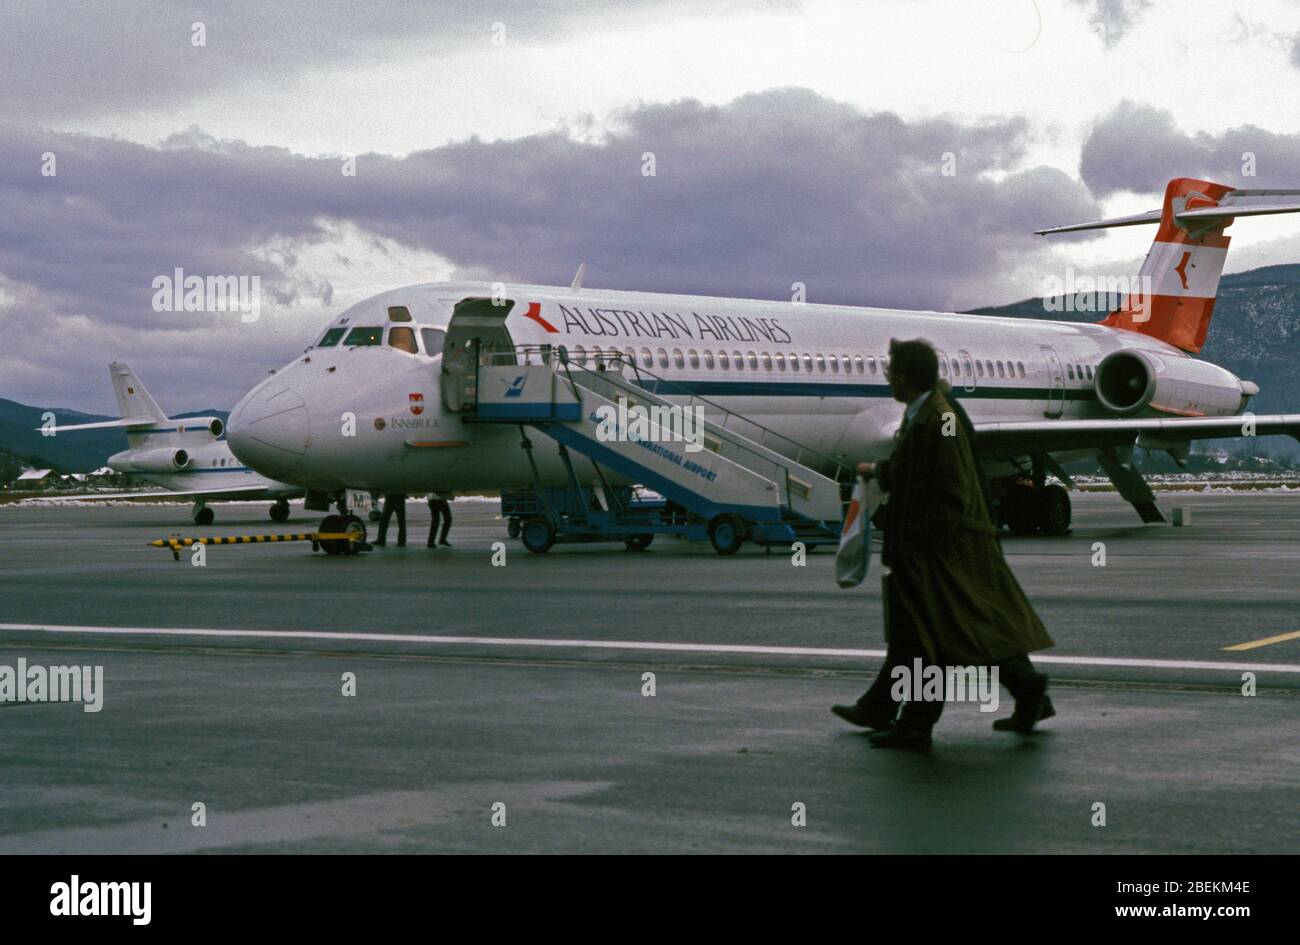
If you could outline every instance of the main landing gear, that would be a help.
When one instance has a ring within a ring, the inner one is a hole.
[[[1001,498],[999,512],[999,524],[1006,524],[1014,535],[1027,535],[1040,534],[1056,536],[1067,534],[1070,529],[1072,513],[1070,497],[1066,489],[1058,484],[1035,486],[1030,482],[1017,481],[1007,486]]]
[[[1069,493],[1061,484],[1046,484],[1048,458],[1036,455],[1032,461],[1032,469],[1029,476],[1016,476],[1001,480],[994,484],[994,495],[997,500],[996,524],[1007,526],[1014,535],[1029,535],[1040,534],[1052,536],[1066,535],[1070,530],[1072,511]],[[1066,476],[1059,466],[1054,466],[1059,477]]]

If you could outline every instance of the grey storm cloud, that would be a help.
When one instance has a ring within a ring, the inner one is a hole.
[[[1216,134],[1201,132],[1189,134],[1178,129],[1168,111],[1124,101],[1094,125],[1082,149],[1080,170],[1084,182],[1099,199],[1120,191],[1162,192],[1166,181],[1175,176],[1201,177],[1240,187],[1293,187],[1300,178],[1300,135],[1273,133],[1248,124]],[[1255,176],[1246,176],[1247,155],[1253,155]]]
[[[589,286],[789,299],[793,282],[806,283],[810,301],[945,308],[1003,300],[998,278],[1010,264],[1050,252],[1030,232],[1045,223],[1095,217],[1098,206],[1080,183],[1051,168],[1019,169],[1027,129],[1022,119],[962,124],[945,118],[907,123],[891,113],[867,113],[799,89],[747,95],[723,107],[688,101],[628,109],[599,141],[578,140],[561,131],[490,143],[473,139],[405,156],[359,155],[354,178],[342,175],[342,161],[218,140],[193,130],[158,147],[12,125],[0,138],[0,275],[28,291],[4,318],[12,330],[2,359],[26,359],[25,386],[69,376],[67,365],[49,363],[51,350],[99,379],[99,362],[139,347],[189,388],[229,401],[267,368],[283,363],[318,331],[315,322],[291,344],[227,327],[222,338],[223,384],[212,381],[212,324],[151,311],[152,279],[181,266],[187,273],[257,275],[275,297],[287,303],[306,293],[330,301],[328,280],[303,288],[289,271],[293,260],[256,252],[265,243],[305,246],[326,238],[322,221],[348,221],[371,235],[438,253],[466,275],[566,285],[579,261],[589,263]],[[94,344],[52,346],[49,332],[72,318],[99,330]],[[39,175],[41,154],[56,154],[57,177]],[[105,331],[122,347],[117,353],[102,351]],[[942,173],[949,152],[957,173]],[[655,176],[642,174],[652,153]]]

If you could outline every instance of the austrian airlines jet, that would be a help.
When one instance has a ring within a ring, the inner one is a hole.
[[[585,404],[604,370],[619,375],[651,402],[703,404],[710,461],[728,429],[746,429],[751,453],[790,459],[786,467],[836,479],[855,462],[888,456],[903,412],[884,380],[890,338],[926,338],[939,352],[941,373],[974,422],[976,451],[993,484],[1000,520],[1020,532],[1062,533],[1070,524],[1066,489],[1045,482],[1048,471],[1070,484],[1061,463],[1093,455],[1145,521],[1163,521],[1151,491],[1131,464],[1133,447],[1162,449],[1183,460],[1193,439],[1276,434],[1300,437],[1300,414],[1252,416],[1244,410],[1258,386],[1196,356],[1205,342],[1234,218],[1300,210],[1300,191],[1241,190],[1181,177],[1169,182],[1161,210],[1040,232],[1049,233],[1151,223],[1158,227],[1136,291],[1099,323],[1083,324],[957,314],[585,289],[542,286],[460,283],[416,285],[384,293],[347,309],[303,355],[250,390],[230,415],[228,439],[235,456],[264,475],[306,487],[309,508],[326,509],[348,489],[405,493],[479,491],[562,484],[600,474],[589,465],[576,473],[563,445],[580,443],[560,428],[587,419],[589,411],[562,413],[559,399]],[[682,483],[648,469],[645,478],[606,448],[579,450],[622,480],[661,491]],[[559,378],[569,375],[570,394],[534,390],[532,352]],[[717,468],[686,454],[675,461],[716,486]],[[524,422],[550,435],[527,437]]]

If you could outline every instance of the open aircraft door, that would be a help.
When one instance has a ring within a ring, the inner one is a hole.
[[[472,409],[477,401],[476,378],[477,363],[484,353],[510,350],[514,344],[504,324],[515,304],[513,300],[488,297],[471,297],[458,300],[446,300],[452,309],[443,350],[441,387],[444,404],[448,410],[459,412]]]

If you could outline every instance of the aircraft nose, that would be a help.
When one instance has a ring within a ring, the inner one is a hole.
[[[300,465],[310,443],[309,415],[303,398],[290,386],[273,378],[249,393],[231,412],[227,428],[227,439],[232,452],[242,463],[271,478],[282,477]]]

